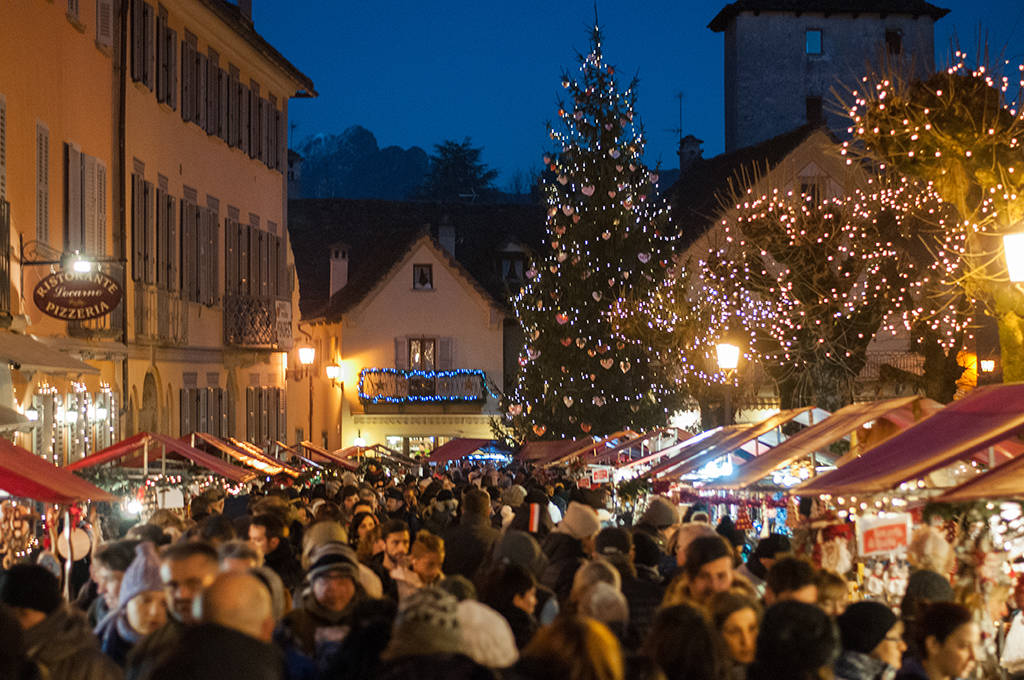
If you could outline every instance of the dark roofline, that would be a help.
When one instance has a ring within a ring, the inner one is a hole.
[[[888,0],[893,6],[889,8],[880,7],[867,0],[844,0],[820,2],[805,2],[801,8],[799,0],[737,0],[726,5],[708,24],[708,28],[715,32],[724,32],[732,20],[742,12],[756,13],[772,11],[797,14],[809,13],[829,15],[834,14],[869,14],[892,15],[929,16],[936,20],[941,19],[949,13],[949,9],[937,7],[923,0],[911,0],[907,3],[898,4],[893,0]]]
[[[203,4],[243,38],[258,52],[280,68],[301,87],[289,97],[313,98],[318,96],[312,80],[295,66],[255,30],[251,20],[243,16],[237,6],[222,0],[201,0]]]

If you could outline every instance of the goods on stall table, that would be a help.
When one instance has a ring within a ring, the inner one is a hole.
[[[30,507],[8,500],[0,503],[0,560],[4,569],[9,568],[21,556],[28,551],[35,539],[34,525],[36,514]]]

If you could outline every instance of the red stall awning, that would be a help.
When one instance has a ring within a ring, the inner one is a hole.
[[[516,456],[519,460],[536,463],[542,465],[548,462],[562,458],[579,450],[585,449],[593,445],[593,440],[589,438],[575,440],[535,441],[525,443]]]
[[[228,456],[244,466],[251,468],[264,475],[275,475],[285,473],[293,477],[298,477],[302,472],[282,462],[269,457],[253,445],[242,445],[236,440],[226,441],[208,433],[200,432],[194,432],[187,441],[191,445],[202,443],[223,454]]]
[[[491,440],[484,439],[456,438],[444,444],[433,451],[428,458],[426,462],[440,464],[461,459],[469,455],[490,443]]]
[[[1024,382],[978,388],[961,400],[953,402],[937,413],[884,441],[835,471],[812,480],[797,489],[799,494],[842,493],[852,492],[869,493],[890,490],[907,481],[917,479],[1024,431]]]
[[[13,496],[30,499],[46,503],[67,504],[87,500],[112,502],[117,500],[112,495],[70,472],[65,468],[59,468],[31,452],[0,437],[0,488]]]
[[[316,445],[309,441],[303,441],[298,445],[311,454],[310,457],[319,457],[330,463],[346,468],[347,470],[354,471],[358,469],[358,463],[348,459],[348,450],[342,450],[331,452]]]
[[[148,462],[151,469],[155,469],[165,448],[168,457],[187,460],[235,482],[247,482],[258,477],[255,472],[231,464],[167,435],[143,432],[104,449],[71,464],[66,469],[73,470],[86,468],[117,460],[121,461],[121,466],[132,467],[139,467],[143,465],[142,450],[149,444]]]

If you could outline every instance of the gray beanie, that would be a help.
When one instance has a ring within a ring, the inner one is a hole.
[[[136,556],[125,572],[119,589],[119,608],[124,608],[131,599],[147,591],[163,591],[163,583],[160,577],[160,560],[152,542],[144,541],[136,546],[135,550]]]
[[[451,653],[455,654],[464,653],[465,647],[457,611],[457,602],[454,596],[439,588],[429,587],[419,590],[408,596],[401,605],[393,626],[391,639],[381,655],[381,659],[388,660],[409,656]]]
[[[676,506],[671,500],[664,496],[660,495],[655,495],[650,497],[647,509],[641,517],[640,524],[652,526],[658,529],[663,529],[679,522],[679,514]]]
[[[596,512],[592,507],[572,500],[569,505],[562,520],[558,525],[560,530],[579,540],[595,536],[601,529],[600,521]]]

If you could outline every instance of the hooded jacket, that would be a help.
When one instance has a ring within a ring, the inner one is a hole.
[[[121,680],[122,673],[115,663],[102,653],[84,614],[63,605],[38,624],[25,631],[25,642],[28,658],[39,666],[43,677],[52,680]]]
[[[458,525],[449,527],[443,534],[446,549],[444,571],[446,575],[459,574],[471,580],[475,577],[486,556],[491,552],[500,535],[498,531],[491,526],[487,517],[464,512]]]

